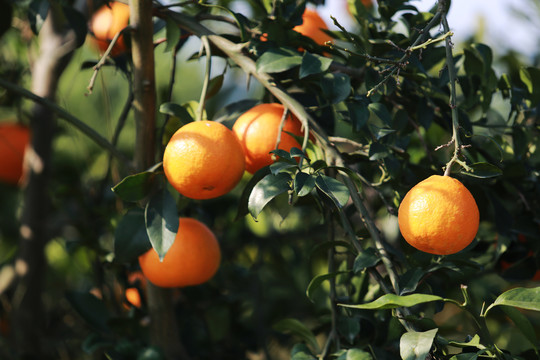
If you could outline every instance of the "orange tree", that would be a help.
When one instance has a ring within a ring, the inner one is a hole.
[[[0,78],[2,112],[29,122],[32,135],[24,186],[2,185],[2,281],[0,285],[0,353],[2,358],[221,359],[538,359],[540,294],[536,275],[540,267],[538,154],[540,74],[536,63],[524,63],[514,54],[503,56],[483,43],[454,44],[447,17],[449,1],[435,0],[431,12],[419,12],[411,0],[381,0],[366,7],[362,1],[347,1],[355,24],[347,28],[336,18],[322,19],[338,30],[321,30],[330,39],[323,43],[295,30],[301,23],[305,10],[318,4],[301,1],[250,1],[240,10],[227,1],[168,4],[146,0],[131,0],[129,25],[115,34],[102,58],[80,47],[71,62],[87,76],[89,96],[56,102],[55,90],[64,68],[55,72],[45,93],[39,68],[3,51]],[[0,1],[1,12],[13,26],[1,28],[2,46],[15,53],[25,47],[37,48],[42,54],[66,54],[66,44],[84,45],[91,10],[78,3],[34,0],[28,4]],[[205,140],[196,142],[195,150],[177,147],[183,158],[163,161],[165,148],[188,123],[214,121],[233,130],[236,119],[260,103],[282,104],[281,121],[258,135],[274,134],[271,163],[238,179],[238,142]],[[193,218],[212,230],[200,239],[186,237],[182,256],[208,267],[201,269],[205,282],[196,286],[160,287],[156,278],[174,278],[176,274],[140,275],[139,257],[148,253],[163,272],[183,271],[189,264],[166,266],[182,240],[179,218]],[[185,178],[198,168],[189,185],[214,188],[224,179],[234,179],[219,196],[195,197],[169,181],[166,166]],[[182,69],[197,59],[204,63],[195,99],[174,94],[191,85]],[[77,111],[117,80],[125,82],[126,93],[110,92],[111,106]],[[221,250],[208,261],[197,257],[206,240],[215,236]],[[110,57],[115,40],[129,32],[130,51]],[[62,144],[74,128],[90,145],[78,155],[73,141]],[[118,117],[109,135],[100,122],[112,109]],[[297,118],[305,131],[294,134],[284,128],[287,118]],[[284,136],[295,136],[297,147],[279,148]],[[172,58],[169,70],[156,65],[162,56]],[[241,90],[249,95],[229,100],[228,94]],[[437,174],[436,187],[420,182]],[[59,55],[53,59],[63,66],[71,59]],[[119,70],[99,78],[111,66]],[[183,51],[190,53],[186,60],[176,58]],[[424,242],[438,250],[425,252]],[[414,199],[404,197],[414,187]],[[203,154],[218,152],[217,160]]]

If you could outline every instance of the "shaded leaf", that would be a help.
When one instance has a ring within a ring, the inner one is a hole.
[[[115,229],[114,252],[116,262],[130,262],[136,259],[140,255],[152,247],[146,230],[144,210],[139,208],[135,208],[129,210],[122,218]]]
[[[147,233],[153,248],[158,254],[161,262],[174,241],[179,227],[179,219],[175,201],[171,194],[165,188],[152,196],[145,209],[145,221]]]
[[[288,318],[289,319],[284,319],[275,324],[272,328],[276,331],[284,333],[289,333],[299,337],[309,345],[314,351],[318,353],[320,352],[320,348],[314,335],[311,330],[306,327],[303,323],[296,319]]]
[[[372,267],[378,264],[382,260],[378,256],[374,248],[370,247],[359,253],[356,258],[354,262],[353,269],[354,273],[356,274],[362,271],[367,268]]]
[[[324,281],[337,277],[338,275],[345,274],[349,273],[349,271],[339,271],[337,272],[329,273],[317,276],[312,279],[309,284],[307,288],[306,293],[307,297],[312,301],[313,301],[312,296],[315,290],[316,290],[321,286]]]
[[[224,76],[225,75],[221,74],[209,80],[208,89],[206,95],[206,99],[208,99],[212,97],[217,94],[222,87],[224,80]]]
[[[438,329],[434,329],[423,332],[407,332],[403,334],[400,340],[400,355],[403,360],[425,360],[431,348],[434,339]]]
[[[311,193],[315,186],[315,177],[309,174],[303,172],[299,172],[295,175],[294,182],[294,190],[298,196],[302,197],[307,195]]]
[[[181,35],[181,32],[179,27],[177,23],[170,18],[167,18],[166,21],[166,47],[164,51],[165,52],[169,52],[173,50],[176,46],[177,45]]]
[[[166,114],[174,117],[180,120],[183,125],[194,121],[194,119],[190,113],[185,107],[171,102],[161,104],[159,109],[160,113]]]
[[[425,273],[421,268],[415,268],[409,270],[401,276],[399,281],[401,290],[400,295],[404,295],[411,292],[415,291],[417,287],[419,282],[423,277]]]
[[[377,117],[386,125],[390,126],[392,117],[390,113],[384,104],[380,103],[370,103],[368,106],[369,111]]]
[[[336,104],[344,100],[348,97],[351,92],[351,88],[350,79],[348,75],[340,73],[326,74],[323,78],[321,82],[321,86],[326,99],[332,103],[332,104]]]
[[[304,344],[295,344],[292,349],[291,352],[291,360],[317,360],[317,359],[311,352],[308,347]]]
[[[331,177],[324,175],[318,175],[315,180],[316,187],[331,199],[338,208],[345,206],[348,201],[350,194],[348,188],[344,184],[337,180]]]
[[[329,68],[332,62],[332,58],[325,57],[318,55],[312,54],[306,51],[303,55],[299,75],[300,80],[301,79],[307,76],[324,72]]]
[[[506,315],[510,318],[515,325],[530,343],[535,349],[537,349],[536,345],[537,341],[535,330],[533,326],[529,320],[524,314],[514,307],[510,306],[502,306],[501,308]]]
[[[156,173],[147,171],[136,174],[130,175],[121,180],[118,184],[113,187],[112,190],[118,197],[125,201],[134,202],[139,201],[143,199],[148,196],[152,188],[153,183]]]
[[[400,307],[410,307],[425,303],[436,301],[444,301],[444,298],[435,295],[425,294],[413,294],[401,296],[396,295],[392,294],[386,294],[373,301],[368,303],[355,305],[345,304],[340,304],[340,306],[361,309],[367,309],[371,310],[378,309],[392,309]]]
[[[107,332],[109,331],[108,322],[110,318],[109,312],[104,302],[91,293],[71,291],[66,294],[67,299],[71,305],[88,324],[97,330]]]
[[[353,344],[356,337],[360,332],[361,329],[360,324],[360,319],[355,317],[348,317],[342,316],[338,318],[337,325],[338,330],[347,340],[351,344]],[[351,359],[354,354],[350,353],[346,359]]]
[[[347,102],[347,108],[349,113],[349,117],[355,131],[360,131],[362,127],[366,124],[369,118],[370,113],[368,107],[363,104],[354,102]]]
[[[289,190],[290,186],[289,182],[292,180],[290,175],[286,173],[280,173],[276,175],[272,174],[266,175],[261,181],[256,184],[252,190],[248,200],[248,209],[250,214],[256,219],[264,207],[275,197]]]
[[[473,170],[471,171],[467,171],[463,169],[460,172],[461,174],[477,178],[490,178],[500,176],[503,174],[502,170],[497,167],[496,166],[486,162],[481,162],[479,163],[475,163],[468,166]]]

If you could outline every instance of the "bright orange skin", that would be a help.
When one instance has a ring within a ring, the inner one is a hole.
[[[191,199],[210,199],[224,195],[234,188],[242,178],[245,167],[244,153],[236,135],[223,124],[211,121],[196,121],[188,124],[180,128],[171,138],[165,149],[163,160],[163,166],[165,174],[170,184],[181,194]]]
[[[30,131],[28,127],[14,123],[5,123],[0,125],[0,181],[15,185],[19,184],[23,177],[23,166],[25,150],[30,140]]]
[[[125,290],[125,296],[128,303],[135,307],[140,308],[141,308],[142,304],[141,295],[140,297],[139,291],[138,289],[134,287],[130,287]]]
[[[250,173],[254,173],[263,167],[272,164],[274,161],[270,152],[276,149],[276,143],[280,125],[284,110],[283,105],[275,103],[257,105],[244,113],[237,119],[232,129],[235,134],[237,135],[244,150],[246,163],[246,170]],[[302,125],[300,121],[293,115],[289,112],[282,131],[280,142],[278,148],[289,152],[292,147],[302,148],[294,137],[285,132],[289,132],[297,136],[303,136]]]
[[[320,29],[328,30],[328,27],[324,21],[316,11],[309,8],[306,9],[302,16],[303,23],[296,26],[292,29],[298,32],[305,36],[310,38],[320,45],[324,45],[328,41],[332,41],[333,38]]]
[[[156,251],[152,248],[139,257],[139,264],[145,277],[156,286],[168,288],[192,286],[204,283],[211,279],[218,270],[221,259],[221,252],[217,239],[213,233],[206,225],[195,219],[189,218],[180,218],[180,225],[174,242],[161,262]]]
[[[406,195],[400,205],[398,215],[399,227],[402,235],[409,244],[417,249],[431,254],[444,255],[457,253],[469,245],[475,238],[479,225],[479,211],[473,196],[463,184],[457,180],[448,176],[434,175],[414,186]]]
[[[101,54],[105,52],[114,36],[128,25],[130,14],[129,6],[123,3],[117,2],[112,2],[108,4],[110,6],[104,5],[94,13],[89,25],[91,31],[94,35],[94,41]],[[127,48],[123,36],[120,36],[112,50],[110,55],[114,57],[126,52]]]

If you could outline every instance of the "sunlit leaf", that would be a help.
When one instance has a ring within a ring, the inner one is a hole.
[[[332,200],[336,206],[336,207],[341,208],[346,205],[349,199],[350,194],[348,188],[344,184],[337,180],[331,177],[323,175],[318,175],[315,180],[316,187],[320,190]]]
[[[302,59],[299,76],[300,79],[304,78],[310,75],[322,73],[326,71],[330,66],[332,62],[332,58],[325,57],[307,52],[305,52]]]
[[[392,309],[400,307],[410,307],[425,303],[437,301],[442,301],[445,299],[436,295],[424,294],[413,294],[401,296],[396,295],[392,294],[386,294],[371,302],[363,304],[352,305],[348,304],[340,304],[340,306],[361,309],[367,309],[371,310],[382,309]]]
[[[277,73],[285,71],[297,66],[299,66],[302,62],[302,57],[293,52],[288,51],[283,49],[271,49],[263,54],[256,62],[256,68],[258,72]]]
[[[507,291],[502,294],[486,309],[485,314],[489,313],[489,310],[496,306],[503,305],[516,307],[529,310],[540,311],[540,287],[532,288],[525,288],[519,287]]]
[[[438,329],[434,329],[423,332],[407,332],[403,334],[400,340],[400,355],[403,360],[425,360],[431,348],[434,339]]]
[[[274,198],[290,189],[290,181],[292,180],[290,175],[286,173],[280,173],[276,175],[272,174],[266,175],[261,181],[256,184],[252,190],[248,200],[248,209],[250,214],[255,218],[259,215],[263,208]]]

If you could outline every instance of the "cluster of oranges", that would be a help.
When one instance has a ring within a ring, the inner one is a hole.
[[[252,174],[273,162],[271,151],[277,148],[288,151],[293,147],[301,147],[293,135],[303,136],[302,124],[295,116],[289,113],[284,117],[285,110],[282,104],[272,103],[258,105],[248,110],[239,117],[231,129],[220,123],[212,121],[197,121],[184,125],[173,134],[164,150],[163,163],[164,173],[170,185],[185,197],[198,200],[211,199],[227,194],[239,183],[246,170]],[[221,254],[217,239],[210,229],[197,220],[190,218],[180,218],[179,228],[174,242],[161,261],[153,248],[139,257],[139,264],[145,277],[155,285],[162,287],[182,287],[204,283],[214,276],[220,264]]]

